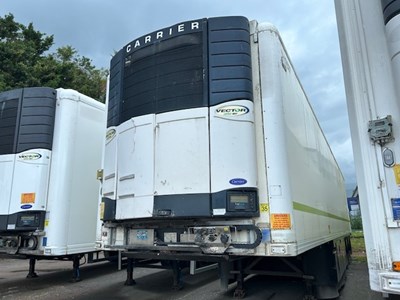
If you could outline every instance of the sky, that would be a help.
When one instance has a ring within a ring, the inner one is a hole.
[[[54,36],[55,43],[53,48],[69,45],[75,48],[79,55],[89,57],[96,67],[108,69],[110,60],[113,54],[134,39],[156,30],[185,21],[207,17],[240,15],[259,22],[273,23],[278,29],[300,80],[328,141],[345,178],[348,194],[355,188],[356,182],[343,78],[335,11],[334,0],[288,0],[284,1],[270,0],[104,0],[0,0],[0,15],[13,14],[16,21],[25,25],[32,22],[36,30]]]

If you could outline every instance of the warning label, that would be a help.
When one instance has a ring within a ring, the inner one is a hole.
[[[34,203],[35,203],[35,193],[22,193],[21,196],[21,204]]]
[[[274,230],[284,230],[291,229],[291,221],[290,214],[271,214],[271,228]]]

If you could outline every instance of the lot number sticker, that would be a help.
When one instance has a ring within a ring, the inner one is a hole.
[[[260,206],[260,212],[268,212],[269,210],[269,204],[267,203],[261,203]]]

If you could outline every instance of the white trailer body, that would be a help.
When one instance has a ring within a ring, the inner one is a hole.
[[[62,256],[95,251],[99,184],[96,178],[96,171],[101,164],[101,152],[105,127],[105,105],[73,90],[44,88],[24,88],[1,93],[0,100],[0,252],[11,254],[21,254],[33,256]]]
[[[111,64],[107,133],[104,160],[103,197],[101,206],[103,226],[101,249],[125,249],[127,257],[142,257],[156,253],[166,258],[181,254],[196,260],[206,256],[296,257],[319,246],[338,240],[338,256],[346,257],[345,237],[350,233],[349,219],[343,177],[322,132],[275,27],[238,17],[223,17],[189,21],[157,31],[132,41],[113,57]],[[338,266],[339,278],[345,268],[346,262]]]
[[[400,145],[400,134],[398,128],[400,120],[400,106],[399,101],[400,91],[398,83],[400,79],[399,50],[400,30],[400,1],[379,1],[337,0],[336,6],[349,117],[361,210],[371,289],[386,294],[400,294],[400,249],[399,245],[400,233],[400,165],[399,161]]]

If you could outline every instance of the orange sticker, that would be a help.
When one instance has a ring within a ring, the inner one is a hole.
[[[281,213],[283,214],[272,214],[271,217],[271,228],[275,230],[284,230],[291,229],[291,223],[290,214],[285,214]]]
[[[35,193],[22,193],[21,196],[21,204],[34,203],[35,203]]]

